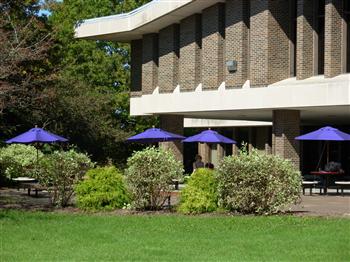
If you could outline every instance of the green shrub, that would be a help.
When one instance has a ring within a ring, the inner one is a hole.
[[[172,183],[172,179],[179,179],[182,175],[183,172],[182,163],[176,160],[174,155],[171,151],[167,151],[161,148],[150,147],[140,151],[136,152],[128,159],[127,164],[126,177],[128,186],[132,195],[133,205],[136,209],[147,210],[156,210],[162,208],[170,192]]]
[[[300,197],[301,177],[299,171],[296,171],[291,162],[274,155],[266,155],[254,150],[249,154],[244,150],[237,156],[231,156],[225,157],[218,167],[218,182],[219,204],[223,207],[229,210],[244,213],[269,214],[278,212],[289,205],[297,201]]]
[[[118,208],[122,208],[124,205],[129,203],[129,198],[127,190],[124,181],[123,177],[119,170],[112,166],[106,167],[99,167],[94,169],[90,169],[86,174],[86,179],[82,181],[75,187],[75,191],[77,202],[78,207],[87,210],[110,210]]]
[[[22,176],[29,177],[33,177],[36,169],[37,161],[37,150],[34,146],[19,144],[12,144],[0,149],[0,159],[1,173],[5,175],[8,179]],[[38,159],[42,158],[43,155],[41,151],[38,151]]]
[[[204,168],[200,168],[195,171],[188,180],[186,186],[181,193],[180,205],[178,210],[183,213],[196,213],[211,212],[216,210],[218,201],[217,186],[217,180],[214,171],[209,169]]]
[[[79,153],[71,149],[68,151],[54,151],[52,154],[46,155],[40,160],[40,171],[37,175],[37,179],[41,185],[48,188],[51,197],[52,205],[63,207],[67,206],[74,191],[74,186],[81,181],[87,171],[94,166],[87,154]]]

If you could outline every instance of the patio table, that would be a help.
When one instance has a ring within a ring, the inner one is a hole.
[[[28,195],[30,195],[30,193],[32,185],[36,184],[37,182],[35,178],[25,177],[19,177],[11,179],[19,183],[18,188],[18,189],[20,188],[27,189],[28,191]]]
[[[324,194],[327,194],[327,189],[329,185],[329,177],[333,175],[340,175],[341,173],[342,172],[334,171],[313,171],[309,174],[320,176],[322,177],[324,183],[323,184],[323,188]]]

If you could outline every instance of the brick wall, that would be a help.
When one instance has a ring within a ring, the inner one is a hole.
[[[137,96],[142,94],[142,40],[135,40],[131,41],[131,96]]]
[[[251,86],[265,86],[287,78],[295,71],[292,69],[293,53],[291,42],[293,28],[291,16],[294,1],[284,0],[227,0],[225,4],[220,3],[203,10],[201,14],[192,15],[180,21],[180,25],[172,25],[159,31],[159,39],[157,34],[148,34],[143,36],[142,43],[139,39],[132,41],[132,61],[138,61],[142,51],[142,73],[138,62],[132,63],[132,90],[136,95],[141,86],[143,94],[151,94],[158,84],[161,92],[172,92],[178,83],[183,91],[193,91],[199,83],[203,83],[203,89],[216,89],[224,80],[227,87],[241,87],[247,79],[251,81]],[[317,35],[315,31],[317,17],[315,12],[317,0],[297,0],[297,5],[296,70],[297,79],[304,79],[317,74]],[[342,4],[344,0],[326,0],[325,45],[325,77],[332,77],[342,73],[342,37]],[[238,70],[230,74],[226,68],[226,60],[237,60]]]
[[[313,30],[314,23],[314,17],[313,10],[314,12],[313,0],[298,0],[297,7],[297,62],[297,68],[296,73],[297,79],[301,80],[310,77],[314,75],[314,67],[313,63],[314,45],[313,39],[314,29]]]
[[[259,86],[265,86],[284,79],[288,78],[290,74],[290,51],[289,53],[290,44],[289,40],[290,34],[290,9],[290,5],[288,0],[251,0],[250,37],[250,79],[252,87]]]
[[[224,64],[224,4],[219,3],[208,8],[202,11],[202,75],[202,79],[203,89],[217,89],[223,80]]]
[[[189,17],[185,19],[180,22],[180,51],[179,74],[179,79],[181,91],[193,91],[198,85],[201,81],[201,19],[201,15],[197,14]]]
[[[158,34],[147,34],[143,36],[142,43],[142,94],[152,94],[153,90],[157,87],[158,81]]]
[[[248,78],[249,54],[249,14],[250,10],[247,10],[250,8],[249,1],[241,0],[227,0],[225,7],[225,61],[233,60],[237,61],[237,71],[233,73],[228,71],[226,67],[224,68],[225,76],[226,87],[241,87],[245,82]]]
[[[325,0],[326,7],[325,8],[325,73],[324,71],[325,77],[333,77],[342,73],[342,19],[342,10],[343,0]]]
[[[183,116],[177,115],[161,115],[160,118],[160,128],[161,128],[169,132],[181,135],[183,134]],[[180,141],[178,142],[164,142],[160,143],[160,147],[161,146],[167,150],[171,150],[174,152],[175,156],[178,160],[182,162],[183,160],[183,145]]]
[[[162,93],[168,93],[173,91],[178,84],[179,54],[179,24],[173,24],[159,31],[159,60],[158,79],[159,91]]]
[[[268,83],[268,18],[269,14],[268,9],[268,0],[251,0],[250,34],[250,77],[251,86],[266,86]]]
[[[290,7],[289,0],[269,0],[269,5],[268,36],[268,85],[285,79],[290,76],[290,51],[289,53],[291,32],[290,23],[291,23],[290,16]]]
[[[300,163],[299,148],[299,141],[293,139],[300,134],[300,111],[294,110],[274,110],[273,113],[272,143],[272,153],[286,159],[290,159],[296,168],[299,170]]]

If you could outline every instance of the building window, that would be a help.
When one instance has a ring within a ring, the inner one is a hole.
[[[346,37],[344,38],[346,39],[344,44],[345,46],[345,51],[344,53],[346,57],[345,68],[345,70],[348,74],[350,71],[350,1],[346,0],[344,2],[343,0],[344,6],[343,10],[344,16],[345,28],[344,32]]]
[[[319,1],[315,1],[316,7],[315,31],[317,40],[315,42],[315,74],[324,74],[324,53],[325,31],[325,0],[321,0]]]

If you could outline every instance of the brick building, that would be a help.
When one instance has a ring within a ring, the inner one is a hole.
[[[76,28],[76,37],[85,39],[129,42],[131,46],[131,115],[160,115],[161,126],[169,131],[181,134],[188,127],[208,128],[215,127],[237,140],[248,142],[249,146],[290,159],[296,166],[305,170],[312,169],[321,149],[320,143],[300,143],[293,139],[300,134],[327,125],[338,127],[350,133],[350,1],[344,0],[172,0],[155,0],[129,13],[86,20]],[[211,147],[207,145],[198,145],[198,151],[209,161],[214,161],[223,154],[235,153],[236,148]],[[336,143],[332,158],[342,162],[346,169],[350,171],[350,151],[348,143]],[[182,144],[168,144],[181,158],[183,150]]]

